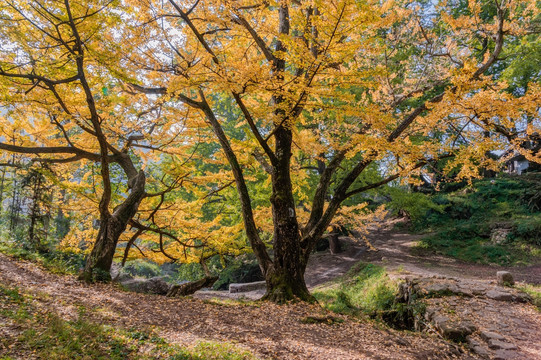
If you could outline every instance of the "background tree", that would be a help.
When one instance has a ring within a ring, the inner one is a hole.
[[[64,242],[64,248],[78,249],[92,245],[81,277],[87,280],[107,280],[118,242],[122,243],[120,255],[125,262],[128,257],[141,256],[157,261],[201,262],[217,253],[236,253],[233,235],[230,241],[223,241],[228,225],[238,233],[238,223],[220,221],[219,210],[209,211],[205,204],[217,190],[207,189],[208,177],[197,179],[189,167],[201,160],[198,142],[204,142],[197,130],[201,118],[191,116],[195,112],[155,101],[122,85],[131,78],[119,55],[137,45],[137,41],[119,43],[123,36],[129,36],[132,29],[126,20],[131,11],[120,2],[102,1],[66,1],[61,2],[11,1],[0,7],[2,27],[6,30],[2,35],[2,54],[0,58],[0,88],[3,94],[1,118],[2,130],[0,148],[8,157],[15,153],[24,154],[26,164],[41,163],[54,169],[53,181],[64,193],[64,203],[75,223]],[[185,191],[180,188],[187,184],[194,184]],[[22,198],[14,194],[12,201]]]
[[[132,149],[150,133],[160,136],[163,128],[159,121],[154,122],[151,131],[147,125],[148,119],[156,116],[156,109],[146,109],[144,98],[130,97],[117,86],[117,74],[107,71],[104,60],[115,54],[110,49],[116,49],[117,36],[121,35],[119,8],[113,9],[111,1],[79,2],[66,0],[62,2],[20,1],[9,1],[0,7],[0,21],[3,29],[0,65],[0,89],[4,95],[1,101],[5,111],[1,114],[3,141],[0,146],[3,151],[26,154],[31,157],[31,161],[49,164],[71,181],[81,183],[92,164],[99,164],[100,179],[92,190],[98,199],[99,219],[99,230],[82,275],[85,280],[107,279],[118,239],[135,213],[145,194],[145,173],[139,169],[141,157],[133,154]],[[171,137],[164,137],[160,140],[171,141]],[[129,195],[121,188],[129,188]]]

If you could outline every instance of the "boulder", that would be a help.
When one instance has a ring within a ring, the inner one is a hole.
[[[514,299],[513,295],[507,292],[496,290],[495,289],[486,292],[486,297],[494,300],[503,301],[513,301]]]
[[[451,322],[447,321],[440,325],[439,328],[440,332],[444,338],[457,342],[462,342],[466,340],[468,336],[472,334],[476,329],[475,325],[469,321],[455,322]]]
[[[482,358],[489,358],[490,356],[490,352],[471,336],[466,337],[466,341],[468,345],[471,350]]]
[[[492,339],[499,340],[505,340],[505,338],[501,335],[497,333],[488,331],[481,331],[480,333],[480,337],[485,341],[487,342]]]
[[[502,341],[494,339],[490,339],[488,342],[489,348],[492,349],[512,350],[516,350],[518,348],[513,344]]]
[[[168,293],[170,286],[163,278],[159,277],[155,277],[148,279],[140,278],[136,278],[121,282],[122,286],[128,290],[139,293],[149,293],[154,294],[165,295]]]
[[[253,291],[258,290],[265,290],[266,288],[266,282],[264,281],[257,281],[259,282],[243,283],[233,283],[229,285],[229,292],[232,293],[237,293]]]
[[[517,353],[513,351],[505,350],[497,350],[491,357],[492,360],[522,360],[523,358],[519,356],[517,356]]]
[[[501,244],[506,242],[508,238],[508,236],[511,230],[506,228],[497,228],[492,230],[490,235],[491,241],[492,243],[497,244]]]
[[[110,272],[111,278],[112,278],[114,282],[119,275],[122,269],[120,265],[116,263],[114,263],[111,265]]]
[[[509,286],[514,285],[514,279],[511,273],[507,271],[498,271],[497,273],[497,277],[498,285],[503,286]]]

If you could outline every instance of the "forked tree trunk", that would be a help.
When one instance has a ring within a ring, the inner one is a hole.
[[[124,202],[118,206],[112,214],[108,213],[100,214],[100,226],[96,242],[87,258],[85,266],[79,277],[82,280],[89,282],[107,282],[111,280],[110,271],[118,241],[120,237],[125,230],[129,221],[131,220],[138,210],[139,205],[145,194],[145,175],[141,170],[135,178],[133,182],[130,194]]]

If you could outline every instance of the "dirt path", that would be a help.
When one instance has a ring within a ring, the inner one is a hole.
[[[508,299],[513,289],[498,287],[496,281],[496,272],[506,270],[512,273],[516,281],[534,284],[541,284],[541,264],[518,267],[503,267],[492,265],[469,264],[458,260],[432,254],[428,256],[412,250],[422,236],[404,233],[391,230],[392,222],[387,228],[383,227],[372,233],[369,239],[371,243],[378,251],[359,252],[358,260],[384,265],[391,276],[420,278],[434,283],[433,288],[443,288],[448,285],[448,289],[458,288],[458,293],[427,300],[427,313],[431,320],[431,326],[440,327],[440,331],[450,324],[457,327],[461,324],[473,325],[475,330],[468,340],[471,348],[490,359],[541,359],[541,313],[530,304],[521,303]]]
[[[389,222],[384,226],[373,232],[369,237],[369,241],[378,251],[367,251],[359,254],[358,260],[376,263],[384,266],[390,271],[399,270],[422,276],[438,276],[453,277],[483,281],[494,281],[497,271],[510,271],[514,276],[515,280],[535,284],[541,284],[541,263],[529,266],[509,267],[466,263],[452,258],[432,254],[428,255],[412,251],[417,242],[421,239],[423,235],[416,235],[390,230],[397,220]]]
[[[53,275],[28,262],[17,261],[0,254],[0,283],[9,286],[17,286],[20,290],[36,295],[35,301],[63,317],[69,319],[77,316],[77,308],[81,305],[94,311],[90,312],[93,321],[128,327],[156,326],[165,339],[174,343],[189,346],[200,340],[232,341],[264,358],[273,359],[440,359],[457,358],[456,349],[443,340],[425,335],[400,332],[382,328],[369,321],[346,319],[343,323],[334,325],[318,324],[305,324],[300,321],[308,315],[322,314],[319,306],[296,305],[282,306],[266,303],[251,305],[236,304],[230,305],[211,304],[197,299],[177,299],[123,292],[111,285],[88,285],[78,282],[74,277]],[[462,350],[458,357],[466,359],[477,358]]]
[[[417,253],[412,250],[422,236],[392,229],[400,219],[394,219],[375,229],[366,237],[368,241],[378,251],[370,251],[363,240],[346,237],[340,237],[344,252],[330,255],[329,250],[312,254],[306,270],[305,279],[309,290],[347,273],[349,269],[359,261],[369,262],[383,266],[391,273],[407,273],[418,276],[427,277],[445,277],[474,280],[489,283],[495,280],[497,271],[510,271],[514,276],[516,281],[521,281],[532,284],[541,284],[541,264],[518,267],[507,267],[467,263],[451,258],[434,254],[429,255]],[[200,291],[195,296],[202,299],[220,298],[227,299],[245,298],[251,300],[256,300],[264,296],[264,290],[258,290],[243,293],[231,294],[227,291]]]

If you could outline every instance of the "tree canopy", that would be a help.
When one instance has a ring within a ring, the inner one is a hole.
[[[445,160],[443,170],[464,178],[479,176],[481,169],[496,169],[499,163],[493,153],[519,154],[539,163],[539,53],[540,8],[536,2],[516,0],[439,1],[435,2],[350,0],[262,1],[234,0],[10,1],[0,7],[1,36],[0,75],[3,150],[6,158],[12,153],[25,154],[33,161],[52,165],[52,177],[72,190],[80,208],[101,220],[86,270],[91,276],[94,268],[108,272],[119,239],[128,242],[124,252],[155,253],[163,260],[203,261],[214,254],[238,254],[252,248],[268,284],[266,298],[276,301],[310,298],[303,275],[311,252],[328,227],[337,222],[361,222],[370,216],[361,194],[394,181],[418,181],[426,170]]]

